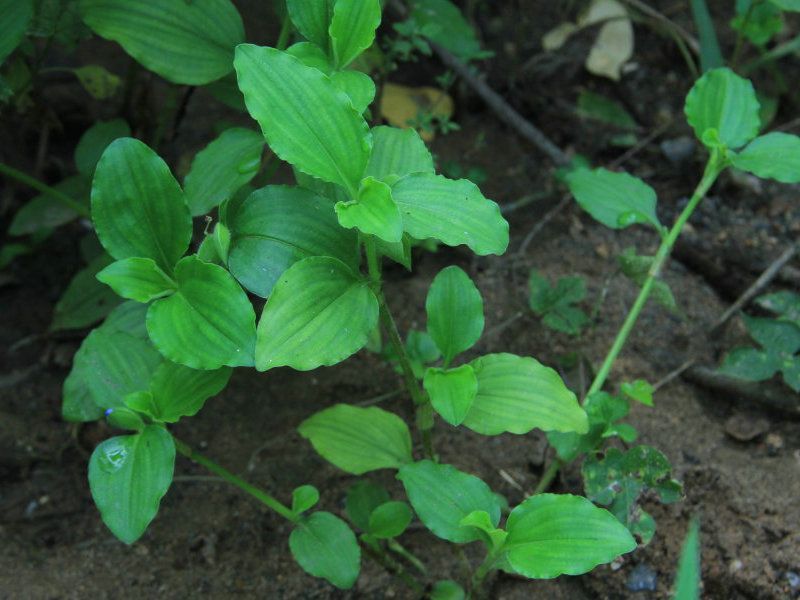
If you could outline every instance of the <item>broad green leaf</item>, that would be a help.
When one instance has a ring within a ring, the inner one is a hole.
[[[161,499],[166,493],[172,481],[175,457],[175,446],[171,436],[163,427],[151,425],[146,427],[138,434],[111,438],[96,446],[89,463],[89,483],[93,499],[101,514],[103,521],[117,538],[128,544],[135,542],[144,532],[157,513]]]
[[[106,286],[100,283],[96,278],[97,273],[111,262],[107,255],[102,255],[76,274],[70,282],[55,307],[50,330],[55,331],[84,328],[98,322],[111,312],[119,303],[119,298]]]
[[[415,238],[420,239],[434,238],[449,246],[466,245],[479,255],[504,254],[508,244],[508,224],[501,214],[498,205],[484,197],[476,185],[467,180],[451,180],[441,176],[425,173],[415,173],[404,177],[393,185],[392,193],[403,217],[405,231]]]
[[[303,485],[292,491],[292,505],[291,510],[296,514],[300,514],[314,507],[318,502],[320,497],[319,492],[314,486],[308,485]]]
[[[800,183],[800,137],[794,135],[778,132],[773,132],[757,138],[752,141],[740,152],[731,154],[732,166],[752,173],[759,177],[773,179],[783,183]]]
[[[463,423],[467,427],[484,435],[496,435],[506,432],[524,435],[536,427],[545,431],[554,431],[584,433],[588,431],[588,419],[573,393],[566,387],[557,372],[532,358],[502,353],[483,356],[470,363],[477,377],[478,387],[477,394]]]
[[[472,347],[481,336],[484,325],[483,300],[479,291],[467,274],[460,267],[450,266],[439,272],[430,286],[426,300],[427,328],[430,335],[443,355],[445,364],[449,364],[455,356]]]
[[[374,470],[388,468],[399,468],[412,461],[410,432],[407,426],[398,416],[376,407],[362,408],[343,404],[339,404],[315,414],[303,422],[298,429],[299,433],[311,442],[317,452],[324,458],[344,471],[358,475]]]
[[[406,529],[413,518],[413,514],[409,506],[405,502],[397,501],[389,501],[375,508],[371,513],[369,520],[369,534],[377,538],[384,539],[395,538],[402,534]]]
[[[435,583],[432,588],[430,594],[430,600],[464,600],[466,597],[466,593],[460,584],[452,580],[440,580]]]
[[[744,321],[749,334],[755,340],[765,348],[770,351],[787,354],[794,354],[800,350],[800,327],[790,322],[766,318],[752,317],[744,315]]]
[[[191,218],[182,190],[165,163],[154,151],[138,140],[131,138],[121,138],[111,143],[104,152],[97,166],[92,187],[92,217],[98,237],[110,255],[119,260],[131,257],[151,258],[169,274],[188,248],[192,232]]]
[[[673,600],[700,600],[701,594],[701,575],[699,529],[699,522],[695,519],[690,522],[688,533],[683,544],[674,589]]]
[[[243,44],[237,47],[234,63],[240,86],[249,112],[260,125],[269,145],[278,157],[290,163],[303,172],[328,182],[342,185],[354,197],[368,160],[371,146],[368,127],[362,116],[353,108],[347,95],[339,91],[323,73],[314,68],[306,66],[296,58],[273,48]]]
[[[78,214],[71,208],[64,205],[61,201],[46,193],[42,193],[36,196],[21,207],[16,213],[7,232],[15,237],[39,232],[60,226],[78,218]],[[88,207],[88,201],[91,185],[83,176],[73,176],[67,178],[52,187],[65,194],[77,202],[84,204]]]
[[[178,290],[168,297],[156,301],[150,306],[147,316],[147,328],[149,336],[162,354],[174,362],[196,369],[217,369],[223,366],[252,366],[254,362],[255,338],[255,313],[247,296],[231,275],[224,269],[216,265],[202,262],[195,256],[188,256],[178,263],[173,274]]]
[[[338,69],[342,69],[349,64],[365,50],[371,46],[375,38],[375,32],[381,21],[381,5],[379,0],[336,0],[333,9],[333,14],[329,28],[329,33],[334,61]]]
[[[177,422],[182,416],[193,416],[201,409],[207,400],[222,391],[228,383],[232,370],[226,367],[214,370],[197,370],[166,360],[154,371],[150,385],[150,391],[152,395],[155,412],[152,416],[162,421],[170,423]]]
[[[87,177],[92,177],[97,164],[108,145],[117,139],[131,136],[129,124],[124,119],[114,119],[109,121],[98,121],[83,133],[75,149],[74,158],[79,173]]]
[[[300,566],[312,576],[324,578],[339,589],[349,589],[354,585],[360,570],[360,550],[355,535],[346,523],[331,513],[319,511],[314,513],[300,521],[290,535],[289,543],[292,554]]]
[[[416,26],[424,36],[444,47],[461,59],[465,61],[486,57],[489,53],[482,51],[474,31],[457,6],[448,0],[414,0],[411,18]]]
[[[287,48],[286,53],[296,57],[307,66],[315,68],[330,76],[332,75],[332,66],[329,58],[323,49],[313,42],[299,42]]]
[[[700,48],[701,70],[704,72],[720,67],[724,66],[725,62],[719,44],[714,24],[714,21],[710,13],[706,0],[690,0],[690,6],[692,11],[692,15],[699,34]]]
[[[369,522],[372,512],[379,506],[389,501],[390,497],[388,491],[382,486],[373,483],[367,480],[362,480],[351,486],[347,493],[345,505],[348,518],[360,529],[365,532],[369,531]]]
[[[478,381],[472,368],[469,364],[450,369],[428,368],[424,376],[424,387],[436,412],[447,422],[454,426],[460,425],[466,417],[476,396],[478,388]]]
[[[133,3],[126,0],[80,0],[80,11],[85,23],[101,37],[118,42],[126,52],[148,69],[174,83],[192,85],[203,85],[219,79],[231,71],[234,48],[245,40],[243,22],[231,0],[151,0]]]
[[[336,0],[286,0],[286,6],[292,22],[299,32],[307,39],[323,49],[329,47],[329,36],[328,32]]]
[[[312,257],[297,262],[281,275],[264,308],[258,327],[258,340],[256,346],[256,368],[261,371],[282,366],[288,366],[303,371],[336,364],[352,355],[365,345],[378,320],[378,301],[366,282],[338,259],[329,257]]]
[[[346,94],[350,99],[353,109],[359,114],[364,113],[375,98],[376,92],[375,83],[368,74],[352,70],[338,71],[330,76],[331,81],[335,87]]]
[[[750,347],[732,349],[725,357],[718,371],[723,374],[750,381],[763,381],[771,378],[780,369],[781,363],[780,358],[776,354]]]
[[[568,174],[566,180],[571,192],[582,208],[598,221],[610,228],[617,229],[624,228],[637,223],[649,224],[660,230],[661,225],[656,214],[656,193],[651,187],[639,179],[626,173],[619,173],[600,168],[595,170],[585,169],[578,169]]]
[[[389,177],[398,179],[413,173],[424,173],[433,175],[435,171],[432,156],[418,132],[413,128],[402,129],[388,126],[377,126],[372,128],[373,148],[365,174],[394,184]]]
[[[339,223],[343,227],[349,229],[356,229],[363,233],[375,236],[389,243],[395,243],[400,242],[403,234],[403,224],[399,209],[393,200],[391,189],[387,184],[372,177],[368,177],[361,181],[357,200],[336,203],[335,208]]]
[[[595,506],[585,498],[571,495],[539,494],[529,498],[515,508],[509,516],[506,526],[508,533],[505,545],[505,558],[512,571],[529,578],[542,579],[553,578],[563,574],[578,575],[588,572],[598,565],[611,562],[620,555],[632,551],[636,546],[636,542],[626,528],[609,512]]]
[[[359,261],[357,235],[339,226],[331,201],[301,188],[282,186],[268,186],[254,192],[237,209],[229,208],[226,220],[231,233],[228,266],[231,272],[248,290],[262,297],[268,297],[280,276],[297,261],[314,256],[331,256],[356,269]]]
[[[687,96],[684,110],[689,123],[693,128],[697,138],[705,143],[707,139],[705,134],[710,130],[716,131],[720,142],[730,149],[737,149],[757,136],[760,128],[759,110],[760,106],[754,89],[751,83],[727,68],[717,68],[707,72],[696,82]]]
[[[455,543],[466,543],[482,539],[483,532],[471,526],[461,526],[461,521],[473,511],[480,510],[489,514],[492,523],[495,527],[499,523],[501,508],[496,496],[488,486],[479,478],[462,472],[450,465],[434,463],[428,459],[402,466],[396,476],[403,484],[410,502],[419,518],[432,533],[439,537]]]
[[[253,130],[237,127],[226,130],[195,156],[191,168],[184,181],[185,194],[191,213],[195,216],[204,214],[231,197],[243,186],[251,181],[260,170],[264,141],[263,136]]]
[[[146,303],[169,294],[175,291],[175,283],[158,266],[153,259],[132,257],[113,262],[96,275],[98,280],[112,288],[119,296],[139,302]]]
[[[16,48],[23,39],[34,14],[34,5],[33,0],[0,0],[0,45],[0,65],[10,53]]]

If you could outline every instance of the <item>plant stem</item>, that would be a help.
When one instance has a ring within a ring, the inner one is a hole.
[[[186,444],[173,436],[174,441],[177,451],[194,462],[203,466],[226,481],[252,496],[281,516],[295,524],[298,520],[298,516],[289,508],[263,490],[251,484],[204,456],[198,453]]]
[[[489,552],[485,559],[473,574],[470,584],[470,589],[467,595],[467,600],[472,600],[480,596],[480,590],[487,576],[491,571],[494,565],[496,556],[494,552]]]
[[[392,551],[405,559],[421,573],[426,575],[427,570],[423,562],[394,539],[389,539],[387,542],[387,547]]]
[[[656,254],[646,279],[636,299],[614,341],[603,363],[587,393],[586,398],[601,390],[616,360],[628,338],[642,310],[646,304],[659,273],[669,257],[675,243],[686,223],[726,165],[724,158],[720,154],[715,148],[712,153],[702,178],[691,198],[662,242]]]
[[[364,243],[369,275],[373,286],[373,291],[378,299],[380,319],[387,336],[400,365],[405,386],[411,397],[416,409],[416,424],[421,436],[425,455],[431,460],[435,460],[432,439],[433,417],[432,408],[428,399],[419,385],[404,345],[382,289],[381,275],[374,238],[365,235]]]
[[[43,183],[37,179],[3,163],[0,163],[0,173],[17,180],[34,189],[50,196],[75,212],[80,216],[86,218],[90,218],[90,210],[85,206],[62,192]]]
[[[288,13],[283,18],[281,29],[275,46],[279,50],[283,50],[287,47],[291,30],[292,25]]]
[[[367,555],[384,568],[388,572],[400,578],[403,583],[413,590],[416,594],[421,595],[424,589],[421,583],[414,577],[397,561],[377,544],[366,543],[362,538],[361,544]]]
[[[546,491],[549,487],[555,478],[563,464],[559,458],[555,457],[546,469],[533,492],[532,495],[537,495]]]

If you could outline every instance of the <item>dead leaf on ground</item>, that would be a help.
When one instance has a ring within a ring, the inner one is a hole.
[[[451,97],[444,91],[433,87],[409,87],[386,82],[380,100],[380,113],[392,126],[407,128],[419,120],[420,115],[426,113],[441,119],[447,119],[452,116],[454,109],[454,103]],[[419,130],[421,137],[426,141],[430,141],[435,137],[432,131]]]

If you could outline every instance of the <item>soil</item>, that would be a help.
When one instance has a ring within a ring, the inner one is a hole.
[[[104,424],[76,426],[60,420],[61,386],[84,333],[45,335],[54,304],[80,264],[78,241],[86,229],[75,223],[59,230],[35,253],[16,260],[0,287],[2,366],[0,378],[0,598],[304,598],[410,598],[409,590],[367,559],[355,589],[344,593],[304,574],[289,556],[287,523],[183,458],[177,460],[175,481],[150,529],[130,548],[116,541],[102,524],[89,496],[85,473],[90,449],[111,432]],[[655,408],[635,405],[629,421],[640,431],[639,441],[663,450],[684,486],[685,500],[669,506],[645,502],[659,527],[650,545],[582,577],[530,582],[501,575],[492,583],[491,598],[668,598],[683,538],[692,516],[701,518],[704,599],[774,599],[800,596],[800,433],[796,421],[693,386],[677,376],[657,391]],[[509,214],[512,241],[506,257],[476,258],[459,248],[415,255],[414,274],[389,268],[388,294],[402,330],[425,328],[424,298],[432,277],[447,264],[465,267],[484,295],[487,332],[472,354],[504,351],[533,356],[558,368],[578,393],[585,389],[591,368],[566,368],[568,353],[578,353],[584,365],[599,365],[637,292],[632,284],[616,273],[616,256],[629,245],[651,253],[659,241],[644,230],[609,231],[569,203],[520,250],[523,241],[560,200],[550,163],[504,126],[460,85],[454,90],[461,129],[433,142],[440,164],[452,161],[486,172],[485,195],[507,205],[537,191],[546,197]],[[562,147],[589,156],[595,164],[609,164],[626,151],[609,145],[613,131],[580,119],[572,108],[580,90],[591,89],[621,100],[641,124],[640,139],[666,122],[663,132],[621,164],[657,188],[662,222],[670,222],[699,178],[703,156],[697,149],[675,165],[665,158],[658,144],[691,135],[681,116],[682,100],[692,81],[673,43],[643,23],[636,26],[635,68],[618,83],[593,78],[581,68],[589,40],[578,39],[556,57],[538,59],[540,35],[570,16],[565,4],[528,0],[476,6],[475,20],[495,56],[488,64],[489,82]],[[308,482],[323,491],[322,508],[341,514],[346,490],[354,480],[321,460],[295,431],[302,419],[336,402],[362,403],[400,387],[398,376],[376,356],[363,351],[341,365],[308,373],[237,371],[228,388],[194,417],[175,426],[176,435],[254,483],[284,498],[293,487]],[[737,320],[719,338],[705,333],[736,295],[676,259],[664,273],[681,307],[677,315],[652,302],[645,310],[613,372],[610,386],[635,377],[657,382],[690,358],[711,367],[744,333]],[[749,284],[762,266],[779,255],[800,230],[797,186],[755,185],[726,177],[715,188],[685,234],[711,260],[741,256],[736,277]],[[535,487],[549,456],[543,435],[485,437],[438,422],[434,440],[442,459],[481,477],[514,505]],[[593,326],[577,340],[548,330],[527,308],[527,276],[532,267],[552,278],[575,273],[585,278],[589,292],[585,310],[600,306]],[[186,119],[166,149],[178,166],[212,136],[217,121],[237,119],[199,90],[189,100]],[[414,527],[402,538],[438,578],[464,579],[463,561],[450,546]],[[56,91],[68,99],[67,127],[53,137],[48,173],[68,161],[81,122],[100,116],[98,105],[78,110],[72,83]],[[397,81],[427,85],[441,69],[434,60],[401,68]],[[691,29],[686,2],[652,2],[681,24]],[[580,493],[579,470],[572,466],[555,482],[553,490]],[[264,22],[262,3],[241,3],[247,24]],[[400,395],[381,406],[411,419],[410,402]],[[632,589],[648,569],[656,576],[654,590],[636,592]],[[731,423],[757,423],[754,437],[725,431]],[[797,115],[797,105],[786,99],[775,122],[785,122]],[[711,3],[723,31],[732,3]],[[249,37],[267,42],[276,28],[268,22]],[[373,475],[400,497],[390,472]],[[479,561],[479,547],[465,546],[466,560]],[[9,208],[17,207],[27,195],[19,188]]]

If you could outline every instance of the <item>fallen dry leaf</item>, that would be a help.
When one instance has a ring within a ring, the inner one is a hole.
[[[380,103],[380,113],[391,125],[403,128],[409,127],[418,120],[420,114],[429,113],[436,117],[444,119],[451,117],[454,110],[454,103],[451,97],[444,91],[433,87],[409,87],[391,83],[386,83],[382,92]],[[418,130],[423,140],[430,141],[435,137],[433,132]]]

